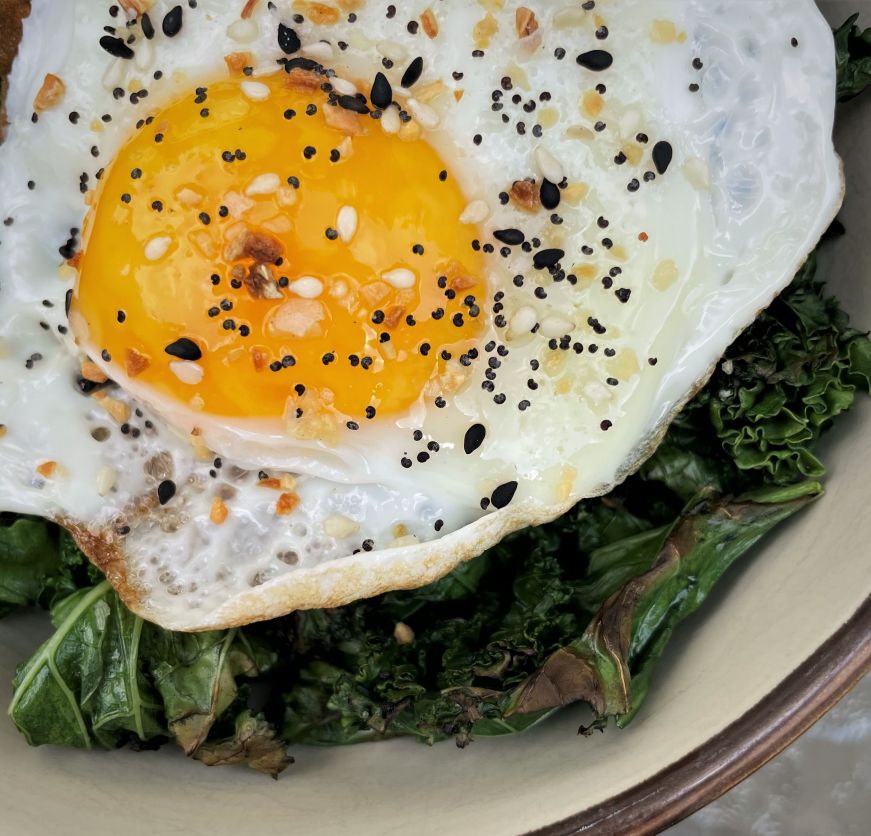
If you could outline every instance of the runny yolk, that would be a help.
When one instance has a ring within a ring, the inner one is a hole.
[[[462,377],[458,359],[474,345],[481,330],[484,290],[482,256],[471,246],[479,231],[459,221],[467,199],[435,150],[413,127],[388,135],[374,118],[331,105],[319,86],[309,90],[282,73],[255,80],[226,80],[201,88],[148,119],[125,145],[104,178],[98,202],[88,221],[73,309],[91,347],[131,379],[212,415],[299,418],[305,408],[327,410],[350,422],[405,410],[420,397],[436,398]]]

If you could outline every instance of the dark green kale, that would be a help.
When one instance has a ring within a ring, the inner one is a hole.
[[[862,31],[855,25],[860,13],[855,13],[835,32],[836,56],[838,79],[838,99],[842,102],[848,101],[863,92],[871,83],[871,28]]]
[[[0,617],[20,607],[33,605],[50,606],[54,599],[72,593],[79,586],[77,582],[86,579],[81,556],[68,535],[55,527],[50,527],[41,519],[0,515]]]
[[[813,255],[788,289],[730,348],[708,384],[676,419],[650,461],[605,497],[584,501],[552,524],[519,532],[426,588],[391,593],[336,609],[307,611],[244,628],[191,635],[167,632],[130,614],[62,531],[39,519],[0,517],[0,616],[28,604],[49,608],[57,632],[17,671],[10,715],[29,741],[82,747],[155,746],[173,738],[189,756],[208,764],[244,763],[274,777],[290,763],[287,743],[341,744],[408,734],[428,743],[452,737],[462,746],[473,738],[522,732],[564,705],[582,700],[594,710],[594,727],[628,724],[643,704],[658,660],[678,624],[700,606],[723,573],[772,529],[819,497],[825,468],[814,451],[820,435],[871,385],[871,341],[850,326],[846,314],[817,280]],[[836,33],[840,99],[858,95],[871,81],[871,30],[859,32],[854,15]]]
[[[815,278],[816,260],[812,257],[790,287],[732,346],[709,384],[675,421],[656,453],[637,473],[605,497],[586,501],[552,524],[519,532],[434,584],[328,610],[307,611],[248,628],[197,634],[171,633],[139,619],[123,608],[106,582],[94,584],[81,553],[49,523],[21,518],[0,528],[0,599],[9,607],[35,603],[51,607],[56,632],[18,672],[10,714],[30,742],[80,746],[155,745],[172,738],[191,756],[208,764],[245,763],[275,776],[288,764],[287,743],[340,744],[407,734],[429,743],[453,736],[460,746],[475,738],[523,731],[566,703],[584,701],[594,709],[597,727],[613,717],[621,727],[630,721],[644,701],[657,662],[676,626],[702,603],[717,579],[771,529],[818,497],[824,468],[813,452],[817,439],[871,379],[871,341],[848,325],[847,317]],[[258,685],[256,702],[246,680]]]
[[[253,642],[240,630],[190,634],[168,632],[133,615],[120,603],[107,580],[75,591],[50,607],[55,632],[17,672],[13,685],[15,690],[8,712],[31,745],[51,744],[85,748],[112,748],[128,743],[153,745],[173,737],[187,754],[211,762],[246,762],[275,776],[291,761],[284,746],[279,756],[272,727],[247,711],[247,695],[240,699],[239,677],[257,678],[275,662],[275,653]],[[222,724],[235,717],[239,739],[232,753],[232,741],[205,744],[211,733],[222,734]]]

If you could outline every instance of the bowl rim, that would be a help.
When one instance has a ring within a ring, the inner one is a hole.
[[[692,751],[628,790],[566,818],[525,834],[529,836],[565,836],[594,832],[603,836],[631,833],[636,836],[659,833],[715,800],[768,762],[806,731],[841,699],[871,668],[871,599],[870,595],[842,626],[764,697],[723,730]]]

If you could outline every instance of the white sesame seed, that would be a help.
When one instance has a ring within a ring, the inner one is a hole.
[[[529,306],[522,306],[515,311],[510,321],[510,330],[512,335],[519,335],[531,331],[537,321],[537,315],[534,309]]]
[[[270,90],[268,86],[260,82],[250,81],[243,81],[240,86],[243,93],[246,97],[253,101],[263,101],[269,98],[270,94]]]
[[[555,184],[560,183],[564,178],[563,168],[561,164],[547,149],[542,146],[538,146],[535,151],[535,160],[539,170],[543,177]]]
[[[182,187],[176,194],[177,199],[182,203],[189,206],[199,205],[203,199],[203,194],[186,187]]]
[[[406,268],[398,268],[381,273],[380,277],[397,289],[404,289],[413,287],[416,281],[415,274],[410,270]]]
[[[401,122],[398,110],[392,106],[384,110],[380,123],[385,133],[390,134],[397,134],[401,128]]]
[[[337,216],[336,229],[342,242],[349,243],[353,238],[357,230],[358,218],[357,212],[355,208],[350,206],[343,206],[339,211]]]
[[[566,318],[559,315],[553,314],[545,317],[541,320],[539,333],[543,336],[550,338],[560,337],[571,332],[574,328],[574,324]]]
[[[336,539],[341,539],[346,538],[356,533],[359,529],[359,524],[353,520],[341,514],[332,514],[324,519],[323,527],[326,535]]]
[[[143,39],[137,44],[134,57],[134,64],[137,69],[144,71],[148,69],[152,65],[154,58],[154,49],[153,42],[147,39]]]
[[[318,297],[322,294],[324,287],[322,282],[318,278],[305,276],[298,279],[289,284],[289,289],[298,296],[308,299],[313,299]]]
[[[334,53],[332,45],[323,41],[317,41],[306,45],[300,50],[306,57],[321,61],[333,59]]]
[[[376,45],[376,49],[381,56],[387,58],[395,63],[402,62],[407,58],[408,54],[407,50],[400,44],[396,42],[387,40],[381,40]]]
[[[641,114],[636,108],[629,108],[620,119],[620,131],[624,136],[628,136],[636,134],[641,124]]]
[[[234,41],[238,43],[249,43],[255,40],[259,36],[259,31],[256,22],[251,19],[239,19],[230,25],[227,29],[227,35]]]
[[[107,67],[102,79],[102,84],[105,89],[110,91],[120,86],[124,76],[125,66],[124,68],[125,61],[122,59],[116,59]]]
[[[343,78],[335,77],[330,80],[334,91],[340,95],[355,95],[358,91],[356,86],[351,82]]]
[[[274,173],[265,173],[254,178],[249,184],[245,190],[246,196],[272,194],[278,191],[281,185],[281,180],[278,174]]]
[[[171,238],[167,236],[159,236],[149,240],[146,244],[144,250],[144,254],[147,260],[152,261],[156,261],[163,257],[169,248],[172,242]]]
[[[482,200],[475,200],[467,205],[461,214],[459,219],[460,223],[467,224],[476,224],[482,222],[489,216],[490,212],[488,204]]]
[[[180,361],[172,361],[168,364],[170,369],[181,382],[190,385],[194,385],[198,384],[202,381],[204,374],[204,368],[195,362],[178,360]]]
[[[440,121],[437,112],[429,106],[411,97],[407,102],[407,109],[416,120],[424,127],[430,129],[437,127]]]
[[[112,467],[108,465],[104,465],[99,470],[96,477],[96,488],[98,495],[102,497],[107,495],[116,484],[117,476],[117,471]]]

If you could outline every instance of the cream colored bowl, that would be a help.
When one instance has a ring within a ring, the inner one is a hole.
[[[830,467],[826,496],[731,571],[699,614],[683,625],[658,671],[646,706],[629,729],[583,738],[575,734],[583,712],[567,710],[523,736],[483,740],[462,751],[448,743],[429,748],[406,739],[337,749],[297,748],[295,763],[276,784],[245,768],[209,769],[185,760],[179,751],[90,753],[27,746],[10,722],[0,719],[0,832],[11,834],[173,834],[221,836],[225,834],[416,834],[518,834],[543,827],[552,832],[645,832],[661,828],[716,796],[772,756],[818,717],[871,663],[871,404],[864,400],[825,443],[822,456]],[[843,214],[849,234],[826,251],[821,269],[858,324],[871,325],[871,245],[867,234],[871,200],[871,165],[867,153],[871,101],[859,100],[843,109],[836,143],[846,162],[848,192]],[[15,664],[28,656],[47,631],[45,620],[23,615],[0,622],[0,679],[11,681]],[[867,0],[822,2],[833,22],[860,8],[871,13]]]

